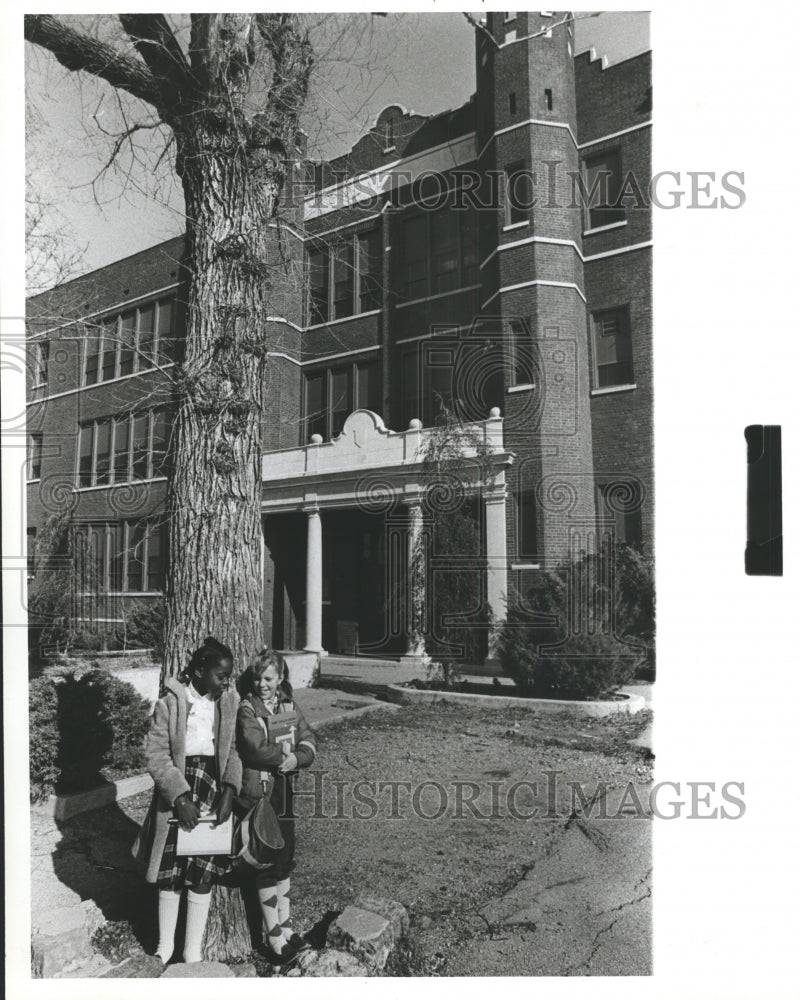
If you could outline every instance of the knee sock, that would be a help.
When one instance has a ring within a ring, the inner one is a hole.
[[[181,897],[181,893],[168,890],[159,890],[158,897],[158,917],[159,939],[156,954],[165,964],[171,958],[174,950],[175,933]]]
[[[283,931],[284,935],[287,939],[291,938],[292,934],[290,911],[290,879],[286,878],[276,883],[275,887],[277,894],[277,910],[278,920]]]
[[[278,912],[278,894],[276,885],[258,889],[258,896],[268,936],[268,944],[275,953],[281,955],[288,941],[280,922]]]
[[[201,948],[211,900],[211,892],[197,893],[189,890],[187,894],[187,912],[184,948],[184,961],[188,963],[202,961],[202,955]]]

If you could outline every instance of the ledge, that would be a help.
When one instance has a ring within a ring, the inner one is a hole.
[[[632,391],[637,388],[637,384],[633,383],[632,384],[628,384],[604,387],[590,390],[590,395],[592,397],[612,394],[616,393]]]
[[[510,708],[526,708],[530,711],[551,714],[569,711],[593,717],[603,717],[618,713],[634,714],[644,709],[646,704],[643,696],[621,693],[620,700],[588,701],[580,701],[530,698],[489,694],[472,694],[448,691],[438,691],[420,690],[402,685],[389,685],[386,689],[386,699],[396,704],[430,704],[438,702],[446,702],[479,705],[483,707]]]

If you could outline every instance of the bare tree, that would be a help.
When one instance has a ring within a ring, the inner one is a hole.
[[[50,51],[67,69],[89,73],[144,102],[173,135],[176,167],[184,192],[187,237],[186,278],[187,315],[184,355],[177,387],[178,403],[168,507],[171,556],[168,575],[165,671],[172,676],[185,664],[186,652],[206,633],[217,633],[231,642],[239,662],[261,644],[260,425],[268,350],[260,318],[269,315],[269,262],[274,256],[275,232],[267,225],[277,212],[288,169],[295,158],[298,120],[306,100],[313,57],[308,35],[295,16],[284,14],[191,15],[186,39],[164,15],[119,15],[120,38],[108,41],[49,15],[28,15],[25,20],[26,39]]]
[[[238,663],[262,643],[262,562],[260,529],[261,451],[260,429],[268,345],[260,322],[270,313],[268,271],[276,233],[267,225],[276,213],[290,165],[295,158],[299,115],[306,101],[313,56],[308,35],[294,15],[274,13],[236,14],[192,14],[184,39],[163,14],[125,14],[118,17],[121,36],[107,40],[48,14],[25,17],[25,39],[48,50],[68,70],[89,73],[144,103],[170,129],[185,200],[187,309],[184,353],[176,390],[178,399],[168,504],[170,555],[168,575],[165,671],[172,676],[185,665],[186,652],[207,632],[223,636],[233,647]],[[239,893],[219,892],[208,928],[206,954],[221,958],[248,953],[250,942]]]

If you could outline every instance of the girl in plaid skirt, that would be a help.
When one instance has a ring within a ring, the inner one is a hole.
[[[235,725],[238,696],[229,686],[234,660],[230,649],[210,636],[193,655],[181,681],[167,679],[161,699],[156,704],[146,745],[147,767],[156,785],[150,810],[134,847],[134,856],[147,862],[147,880],[158,885],[159,940],[156,954],[165,964],[173,955],[179,906],[183,889],[188,889],[184,958],[186,962],[202,961],[201,947],[209,910],[211,886],[230,870],[231,859],[224,855],[187,857],[176,855],[178,828],[193,830],[201,815],[216,812],[220,824],[230,817],[235,796],[240,791],[242,769],[235,744]],[[174,817],[178,824],[168,822]]]

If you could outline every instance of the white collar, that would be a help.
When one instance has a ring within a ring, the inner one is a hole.
[[[187,692],[188,700],[193,703],[200,702],[212,702],[212,700],[207,693],[202,695],[198,692],[193,683],[193,681],[190,681],[186,688]]]

